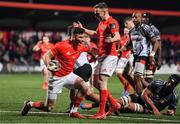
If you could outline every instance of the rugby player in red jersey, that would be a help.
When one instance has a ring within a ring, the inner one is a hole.
[[[110,93],[107,87],[107,83],[110,76],[112,76],[112,75],[115,70],[118,58],[117,55],[116,47],[116,43],[120,40],[119,27],[118,21],[113,18],[113,17],[109,15],[107,3],[102,2],[97,4],[94,7],[94,11],[95,15],[99,21],[99,24],[96,31],[84,28],[80,22],[77,23],[77,27],[78,26],[82,28],[86,30],[84,31],[90,35],[96,35],[98,38],[98,47],[99,51],[97,61],[98,59],[98,65],[96,66],[94,74],[95,74],[94,79],[95,85],[96,83],[96,88],[98,88],[100,92],[100,106],[99,111],[93,116],[89,118],[98,119],[105,119],[106,117],[106,115],[110,115],[119,108],[120,108],[120,106],[115,100]],[[105,107],[107,99],[111,104],[110,110],[106,113],[105,112]]]
[[[42,59],[43,55],[54,46],[53,44],[49,42],[49,37],[47,36],[43,36],[42,41],[40,41],[33,47],[33,51],[40,51],[41,53],[40,57],[41,55],[40,65],[42,69],[43,81],[42,89],[47,90],[48,88],[48,70],[44,63]]]
[[[27,115],[28,111],[32,108],[34,108],[45,111],[50,111],[54,108],[58,94],[62,92],[62,88],[65,87],[69,89],[77,89],[79,90],[81,95],[76,96],[74,100],[74,110],[70,113],[70,117],[82,118],[86,118],[84,116],[77,112],[77,110],[82,100],[85,95],[91,92],[89,86],[87,86],[83,79],[77,75],[73,73],[73,70],[75,62],[82,52],[90,51],[90,47],[84,44],[84,39],[85,33],[84,29],[79,28],[75,28],[73,32],[73,37],[69,40],[59,42],[50,50],[43,56],[43,60],[49,71],[50,70],[51,71],[51,75],[49,78],[49,84],[48,93],[46,98],[47,98],[45,102],[37,101],[35,102],[28,100],[25,101],[21,113],[23,115]],[[55,66],[51,66],[52,59],[56,60],[56,61],[55,65],[59,65],[57,67]]]

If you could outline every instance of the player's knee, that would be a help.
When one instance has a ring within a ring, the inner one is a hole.
[[[117,74],[115,75],[122,75],[124,70],[120,68],[116,69],[115,73]]]
[[[86,92],[86,95],[89,96],[93,93],[91,89],[92,88],[88,88]]]
[[[83,83],[82,86],[82,91],[81,89],[83,95],[84,94],[89,94],[87,95],[91,94],[91,88],[90,87],[87,83]]]

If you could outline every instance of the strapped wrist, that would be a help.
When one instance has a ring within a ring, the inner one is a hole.
[[[154,57],[155,56],[155,52],[153,50],[150,54],[150,56]]]

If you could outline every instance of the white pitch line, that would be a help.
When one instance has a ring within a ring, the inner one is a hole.
[[[120,115],[122,116],[108,116],[114,118],[130,119],[143,120],[154,121],[165,122],[180,123],[180,120],[173,120],[161,119],[145,118],[141,117],[143,118],[139,117],[136,117],[126,116]],[[68,113],[60,113],[46,112],[28,112],[30,113],[34,114],[32,113],[39,114],[43,114],[58,115],[68,115]],[[19,113],[20,115],[20,111],[1,111],[0,109],[0,113]],[[86,114],[81,114],[86,116],[90,116],[92,115]]]

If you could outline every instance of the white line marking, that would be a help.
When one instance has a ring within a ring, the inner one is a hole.
[[[108,117],[116,118],[129,119],[144,120],[152,121],[165,122],[180,123],[180,120],[172,120],[162,119],[150,118],[138,117],[134,117],[121,115],[119,116],[110,116]],[[42,114],[57,115],[68,115],[68,113],[62,113],[48,112],[28,112],[30,113],[38,114]],[[3,111],[0,110],[0,113],[19,113],[20,115],[20,111],[5,111],[1,110]],[[91,116],[93,115],[85,114],[81,114],[87,116]]]

